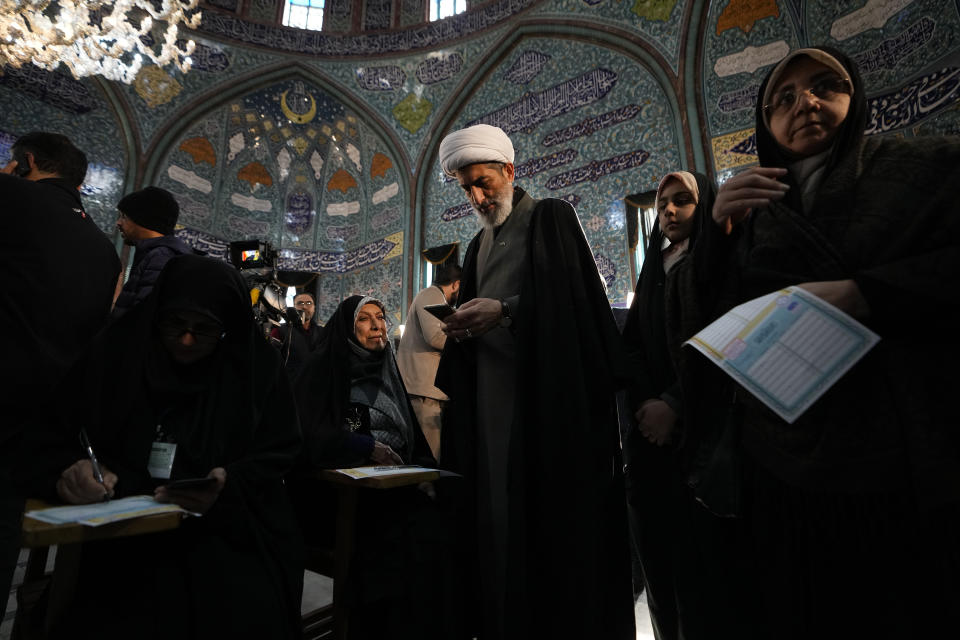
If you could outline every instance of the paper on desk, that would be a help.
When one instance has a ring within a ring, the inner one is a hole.
[[[25,516],[51,524],[62,524],[77,523],[89,526],[98,526],[109,523],[151,515],[176,512],[187,513],[177,504],[159,503],[152,496],[140,495],[94,504],[54,507],[26,512]]]
[[[792,423],[881,339],[877,335],[837,308],[798,287],[790,287],[747,302],[731,310],[685,343],[695,347],[786,421]]]
[[[426,468],[421,466],[413,465],[400,465],[396,466],[370,466],[340,469],[335,470],[338,472],[356,479],[404,475],[435,471],[435,469]]]

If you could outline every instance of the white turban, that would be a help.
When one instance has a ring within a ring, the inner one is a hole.
[[[439,148],[439,160],[445,174],[454,177],[457,170],[471,164],[487,162],[513,163],[515,155],[511,140],[502,129],[486,124],[478,124],[449,134],[441,142]]]

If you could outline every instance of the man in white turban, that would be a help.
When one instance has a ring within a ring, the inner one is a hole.
[[[443,171],[457,180],[483,226],[467,247],[462,274],[459,309],[445,320],[446,343],[435,383],[451,398],[443,417],[442,465],[465,476],[462,538],[469,567],[467,585],[479,591],[467,604],[478,609],[467,614],[468,634],[483,640],[541,637],[591,637],[617,640],[635,637],[625,506],[614,391],[625,372],[617,329],[594,258],[572,205],[559,199],[536,200],[514,184],[514,147],[505,133],[495,126],[477,125],[449,134],[439,145],[439,158]]]

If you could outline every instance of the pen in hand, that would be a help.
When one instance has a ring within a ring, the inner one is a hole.
[[[102,471],[97,458],[93,450],[87,435],[85,429],[81,429],[79,433],[80,440],[90,460],[95,479],[102,485],[104,485],[104,492],[103,501],[108,501],[110,497],[109,491],[106,488]]]

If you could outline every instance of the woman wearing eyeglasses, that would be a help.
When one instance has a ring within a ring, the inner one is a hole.
[[[41,421],[31,433],[33,458],[24,464],[23,475],[32,495],[75,504],[98,502],[106,496],[154,495],[159,501],[176,503],[202,517],[186,518],[175,531],[83,544],[76,595],[52,637],[139,638],[300,638],[300,604],[303,575],[302,544],[282,481],[300,450],[301,438],[291,392],[278,355],[263,339],[251,313],[248,289],[238,271],[222,261],[198,256],[178,256],[168,262],[149,296],[105,330],[58,388],[53,419]],[[101,480],[77,438],[83,429],[100,463]],[[167,484],[185,478],[209,478],[202,487],[175,490]]]
[[[739,303],[796,284],[847,312],[881,335],[881,341],[793,424],[788,424],[715,370],[699,380],[695,393],[714,394],[714,403],[699,403],[687,417],[709,427],[709,415],[722,413],[721,402],[742,413],[744,560],[756,573],[756,591],[771,638],[934,637],[937,627],[956,624],[960,603],[960,553],[960,433],[956,397],[959,342],[951,337],[960,320],[958,297],[960,214],[954,189],[960,178],[960,143],[954,138],[863,137],[869,111],[864,86],[855,65],[843,53],[824,47],[795,50],[773,68],[760,88],[755,120],[759,165],[728,180],[719,190],[709,226],[697,246],[693,275],[709,321]]]

